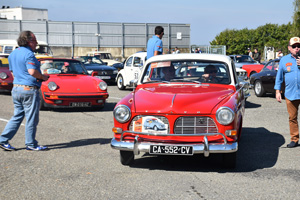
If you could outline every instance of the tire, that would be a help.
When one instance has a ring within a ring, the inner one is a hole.
[[[40,104],[39,109],[42,110],[47,110],[47,107],[44,105],[46,104],[43,98],[41,90],[39,93],[40,97]]]
[[[264,96],[265,92],[265,91],[260,80],[259,80],[255,82],[254,85],[254,90],[255,94],[257,97],[261,97]]]
[[[156,131],[158,131],[158,130],[157,126],[155,126],[152,128]]]
[[[224,168],[230,168],[232,169],[236,167],[236,156],[237,152],[233,152],[235,153],[224,153],[223,156],[222,160],[222,164]]]
[[[249,78],[254,74],[258,73],[256,71],[252,71],[249,76]]]
[[[124,80],[122,76],[123,75],[119,75],[117,79],[117,86],[119,90],[124,90],[125,88],[124,84]]]
[[[120,160],[122,165],[127,165],[125,166],[131,165],[134,161],[134,155],[132,151],[124,151],[120,150]]]

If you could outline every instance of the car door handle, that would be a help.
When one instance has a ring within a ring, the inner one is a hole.
[[[267,76],[270,76],[272,74],[267,74]]]

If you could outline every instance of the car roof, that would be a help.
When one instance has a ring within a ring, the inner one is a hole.
[[[154,56],[148,59],[146,63],[153,62],[157,62],[167,60],[185,60],[183,59],[190,60],[196,59],[211,61],[216,61],[228,63],[231,63],[231,58],[225,55],[215,54],[207,54],[203,53],[199,54],[195,53],[181,53],[179,54],[167,54],[156,56]]]
[[[67,60],[68,61],[74,61],[81,62],[79,60],[67,58],[40,58],[37,60],[55,60],[60,61],[58,60],[65,61]]]

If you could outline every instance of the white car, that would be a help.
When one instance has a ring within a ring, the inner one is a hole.
[[[88,51],[87,56],[93,56],[97,57],[98,56],[103,62],[107,62],[108,67],[109,66],[113,66],[114,64],[118,64],[122,63],[116,60],[112,57],[111,53],[102,51],[91,51],[93,52],[89,52]]]
[[[239,79],[240,77],[242,80],[246,80],[248,78],[247,75],[247,71],[241,68],[236,68],[236,72]]]
[[[124,90],[127,86],[130,86],[130,81],[135,80],[137,80],[139,77],[143,66],[146,60],[147,54],[147,52],[138,52],[140,53],[136,53],[128,57],[124,64],[124,68],[118,72],[116,79],[117,85],[117,86],[120,90]]]

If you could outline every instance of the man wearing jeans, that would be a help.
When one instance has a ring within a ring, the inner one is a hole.
[[[300,50],[300,37],[294,37],[290,39],[288,47],[290,54],[282,57],[279,64],[279,68],[277,73],[276,78],[274,89],[276,90],[276,97],[277,101],[281,103],[281,85],[285,80],[285,97],[287,106],[287,110],[289,115],[289,125],[291,138],[291,142],[286,147],[291,148],[298,146],[299,138],[298,115],[298,109],[300,102],[300,60],[298,57],[298,53]]]
[[[25,116],[26,117],[25,136],[25,141],[26,149],[29,150],[38,151],[47,150],[47,147],[41,146],[38,145],[38,141],[35,139],[37,127],[39,120],[39,107],[40,103],[39,90],[42,81],[48,80],[49,76],[41,74],[40,65],[33,52],[36,48],[37,42],[35,35],[30,31],[22,31],[17,41],[18,41],[19,48],[15,49],[10,55],[8,59],[9,61],[9,68],[14,78],[14,86],[12,91],[12,95],[14,106],[14,115],[7,124],[0,137],[0,147],[9,152],[16,149],[8,143],[14,136],[18,130]]]

